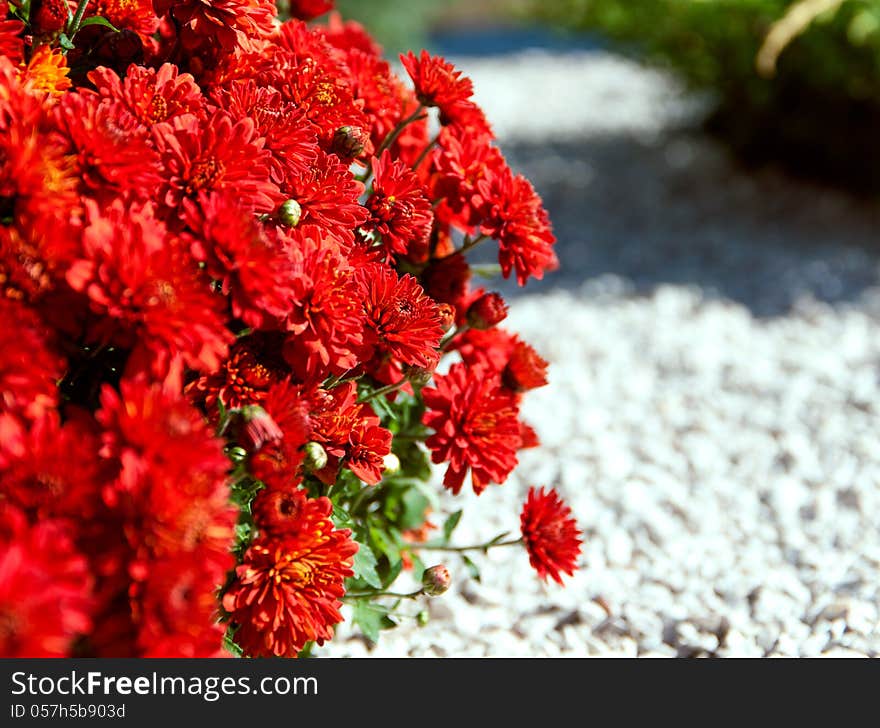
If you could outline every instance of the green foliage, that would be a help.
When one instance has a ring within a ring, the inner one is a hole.
[[[720,95],[720,109],[712,123],[742,149],[758,152],[772,150],[793,158],[803,167],[872,177],[876,145],[876,123],[880,116],[880,0],[843,0],[839,6],[818,15],[797,32],[780,54],[775,75],[759,74],[755,60],[772,26],[790,11],[794,0],[559,0],[549,3],[532,0],[531,12],[543,19],[571,29],[595,31],[617,42],[622,49],[673,69],[695,87],[713,89]]]

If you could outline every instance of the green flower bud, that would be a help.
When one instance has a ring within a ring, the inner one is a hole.
[[[303,463],[303,467],[307,470],[314,472],[322,469],[327,466],[328,458],[327,453],[321,444],[317,442],[311,441],[304,446],[304,451],[305,455]]]
[[[300,222],[302,215],[302,209],[299,203],[294,199],[287,199],[280,207],[278,211],[278,216],[282,223],[291,227],[295,227]]]
[[[447,568],[442,564],[433,566],[425,570],[422,577],[422,581],[423,593],[428,596],[438,596],[447,591],[451,583],[451,575]]]

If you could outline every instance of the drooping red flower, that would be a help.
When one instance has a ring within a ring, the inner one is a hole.
[[[509,359],[502,373],[502,380],[505,386],[515,392],[522,392],[544,386],[548,383],[547,376],[548,363],[527,343],[517,339],[514,343]]]
[[[429,236],[433,219],[432,206],[414,172],[404,163],[392,159],[390,152],[386,150],[380,159],[373,159],[373,189],[365,205],[371,216],[362,227],[364,231],[377,233],[389,254],[410,255],[415,258],[421,258],[427,250]]]
[[[545,271],[558,269],[558,260],[553,248],[556,239],[552,232],[549,217],[540,198],[529,181],[521,175],[514,175],[507,166],[499,173],[477,182],[477,188],[483,200],[481,232],[499,241],[499,262],[506,279],[514,269],[519,286],[524,286],[529,277],[542,278]]]
[[[289,282],[293,271],[292,261],[280,243],[269,235],[251,214],[239,207],[232,192],[200,192],[196,201],[183,199],[184,220],[192,234],[186,234],[184,238],[190,242],[190,252],[195,260],[204,264],[209,275],[220,284],[221,292],[230,297],[233,315],[254,329],[273,327],[282,320],[290,308],[293,292]]]
[[[199,193],[205,191],[222,191],[235,195],[242,207],[251,212],[265,213],[274,212],[284,198],[276,184],[270,180],[271,154],[265,147],[265,139],[259,135],[253,120],[248,117],[235,120],[227,111],[217,110],[203,122],[191,115],[178,116],[153,128],[153,136],[162,159],[164,188],[160,193],[160,200],[170,209],[177,209],[184,198],[196,199]]]
[[[516,452],[521,442],[516,399],[513,394],[500,387],[484,369],[459,363],[453,365],[447,375],[434,375],[434,388],[424,388],[422,392],[427,411],[423,418],[424,424],[435,431],[425,443],[432,452],[432,462],[439,463],[448,462],[449,466],[444,478],[444,485],[456,494],[460,492],[465,477],[470,469],[473,488],[478,495],[491,483],[503,483],[517,464]]]
[[[151,370],[158,374],[165,373],[174,357],[182,356],[187,365],[198,370],[214,371],[226,355],[232,336],[225,327],[220,311],[223,299],[211,292],[209,284],[177,238],[169,234],[162,223],[154,217],[151,205],[126,207],[120,200],[100,214],[95,204],[89,204],[90,223],[83,236],[83,257],[72,265],[67,274],[67,281],[73,289],[87,294],[93,311],[103,317],[92,333],[95,337],[116,340],[120,345],[133,347],[134,351],[128,365],[130,370]]]
[[[486,293],[481,295],[472,302],[467,311],[467,320],[470,327],[479,330],[485,330],[495,326],[507,317],[508,306],[499,293]]]
[[[166,62],[157,69],[131,64],[123,79],[111,69],[102,66],[89,73],[89,80],[95,85],[97,93],[103,98],[121,103],[143,126],[149,127],[188,113],[200,118],[204,113],[205,101],[193,77],[187,73],[179,73],[177,66]]]
[[[350,530],[336,530],[331,520],[332,504],[326,497],[304,501],[298,514],[303,526],[295,532],[279,537],[266,536],[257,538],[245,554],[241,565],[237,567],[235,579],[223,598],[223,606],[237,627],[235,639],[248,655],[256,657],[295,657],[309,640],[320,645],[332,638],[334,625],[342,620],[340,598],[344,593],[344,579],[353,575],[351,565],[358,546],[350,537]]]
[[[517,393],[547,385],[547,371],[549,364],[527,343],[521,340],[518,336],[498,327],[486,330],[469,330],[455,340],[450,348],[459,351],[464,362],[470,366],[480,366],[494,373],[504,387]]]
[[[437,304],[427,296],[415,278],[407,274],[399,277],[393,269],[380,263],[360,268],[357,274],[363,297],[363,305],[366,319],[365,344],[376,353],[387,352],[404,363],[433,370],[439,360],[438,346],[443,333]]]
[[[92,604],[91,593],[92,580],[86,558],[75,549],[68,524],[58,520],[44,520],[30,526],[23,512],[4,502],[0,502],[0,652],[5,658],[38,657],[69,657],[74,639],[90,630]]]
[[[545,582],[548,576],[558,583],[562,584],[561,574],[572,575],[576,567],[581,545],[582,536],[568,506],[564,503],[555,489],[544,490],[531,487],[521,513],[521,530],[531,565]]]

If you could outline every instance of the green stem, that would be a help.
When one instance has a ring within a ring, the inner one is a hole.
[[[414,599],[423,594],[423,590],[421,589],[411,593],[402,593],[386,591],[384,592],[357,592],[355,593],[349,592],[344,595],[343,599],[347,598],[356,599],[378,597],[382,596],[400,598]]]
[[[425,107],[420,104],[414,113],[402,120],[386,137],[380,146],[375,152],[374,156],[378,159],[384,151],[391,146],[406,127],[413,122],[425,117],[422,113]],[[365,170],[359,178],[365,184],[372,174],[372,164],[370,161]]]
[[[436,545],[418,543],[409,545],[410,550],[431,550],[462,553],[468,551],[487,551],[492,548],[515,545],[521,545],[524,539],[520,538],[512,540],[494,543],[491,541],[485,543],[466,546],[458,546]]]
[[[461,255],[471,250],[481,243],[489,238],[489,236],[485,234],[481,234],[472,240],[466,237],[463,246],[448,255],[436,260],[444,260],[457,255]]]
[[[404,378],[395,383],[386,385],[382,387],[364,395],[357,400],[359,404],[367,402],[379,396],[382,396],[396,391],[406,384],[408,380],[404,376]]]
[[[80,0],[72,20],[71,20],[67,35],[72,40],[73,36],[77,33],[80,28],[85,12],[89,3],[89,0]]]
[[[454,339],[469,330],[470,327],[466,324],[465,324],[457,328],[440,343],[439,349],[441,352],[445,352],[451,344]]]

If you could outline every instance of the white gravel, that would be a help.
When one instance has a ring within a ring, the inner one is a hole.
[[[445,500],[450,509],[465,508],[455,541],[471,544],[518,527],[518,512],[529,485],[555,485],[568,500],[587,536],[581,567],[565,588],[539,583],[520,549],[500,549],[482,558],[482,583],[474,583],[456,555],[445,560],[455,579],[451,591],[424,604],[404,604],[407,614],[428,607],[432,618],[424,628],[407,619],[372,647],[346,623],[318,654],[332,656],[703,656],[875,656],[880,654],[880,457],[880,339],[878,255],[849,245],[846,229],[829,223],[824,247],[802,251],[783,240],[751,250],[741,227],[749,209],[762,205],[761,187],[736,177],[738,208],[723,217],[737,233],[723,238],[724,224],[713,218],[712,243],[730,253],[692,275],[670,275],[703,233],[685,214],[672,240],[650,238],[652,250],[627,269],[602,274],[573,247],[560,240],[566,286],[514,299],[508,323],[551,361],[550,385],[527,396],[523,416],[537,428],[544,446],[522,454],[520,467],[504,486]],[[633,133],[679,123],[682,114],[666,111],[672,87],[659,76],[607,55],[545,57],[535,79],[528,75],[537,62],[532,54],[513,59],[463,62],[502,137],[538,141],[541,134],[573,133],[538,120],[541,107],[525,119],[511,98],[544,79],[549,109],[557,92],[551,81],[579,62],[595,91],[569,104],[585,138],[609,132],[626,115]],[[618,86],[642,98],[624,114],[605,92]],[[755,214],[754,228],[784,238],[776,223]],[[592,123],[599,100],[614,124]],[[566,196],[559,216],[584,213]],[[850,204],[832,196],[832,218]],[[782,275],[760,276],[768,260]],[[829,276],[835,277],[834,296],[823,294]],[[794,183],[786,183],[796,199],[804,192]],[[600,178],[604,188],[615,183],[611,173]]]

